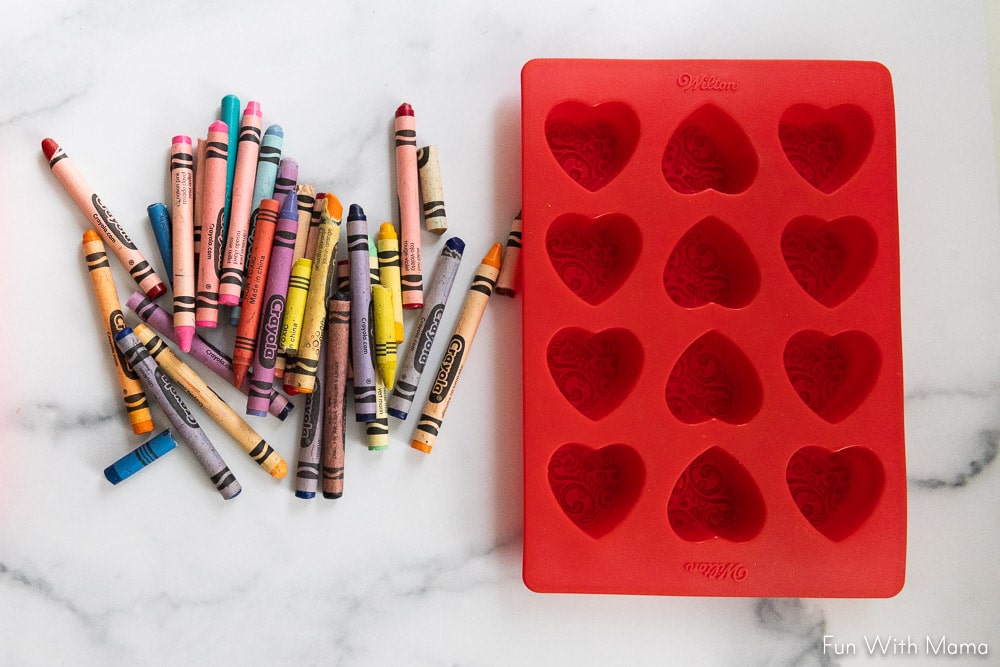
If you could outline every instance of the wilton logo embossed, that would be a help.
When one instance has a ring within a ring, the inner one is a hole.
[[[279,295],[273,295],[265,305],[265,319],[262,330],[264,336],[258,347],[258,354],[261,365],[266,368],[274,368],[277,350],[279,329],[284,306],[284,299]]]
[[[705,75],[692,75],[688,73],[683,73],[677,77],[677,84],[684,92],[699,91],[738,91],[738,84],[734,81],[728,81],[715,76]]]
[[[417,351],[414,360],[414,367],[418,372],[423,373],[432,345],[435,336],[444,311],[444,304],[436,304],[427,315],[428,326],[425,329],[422,336],[418,339],[416,349]]]
[[[685,571],[697,574],[701,574],[709,579],[718,580],[729,579],[735,581],[742,581],[749,575],[746,566],[738,562],[685,562],[683,566]]]
[[[466,343],[463,337],[456,334],[452,338],[449,344],[437,375],[427,400],[432,403],[440,403],[444,401],[456,379],[466,348]]]

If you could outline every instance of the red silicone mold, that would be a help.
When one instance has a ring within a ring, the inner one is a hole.
[[[894,113],[891,79],[884,67],[872,62],[534,60],[522,72],[523,191],[524,581],[535,591],[738,596],[887,597],[902,589],[905,570],[906,510]]]

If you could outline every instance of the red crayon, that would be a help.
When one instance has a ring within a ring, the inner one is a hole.
[[[220,278],[219,303],[228,306],[237,306],[239,302],[244,280],[244,265],[250,221],[255,179],[262,132],[262,116],[259,103],[252,101],[247,104],[241,123],[232,192],[229,230]]]
[[[151,299],[155,299],[165,292],[165,286],[152,267],[98,196],[91,188],[61,147],[51,138],[42,139],[41,148],[53,173],[73,199],[82,213],[86,216],[103,240],[112,250],[126,268],[141,290]]]
[[[219,273],[221,269],[223,215],[225,208],[225,194],[227,174],[228,138],[228,126],[223,121],[215,121],[210,125],[206,144],[204,174],[204,196],[198,205],[202,213],[202,241],[199,256],[199,269],[196,296],[196,326],[210,328],[217,327],[219,303]]]
[[[246,267],[246,284],[237,327],[233,355],[234,386],[241,386],[252,363],[255,350],[263,291],[269,266],[272,247],[280,205],[276,199],[263,199],[260,204],[255,235]]]
[[[422,286],[421,231],[420,217],[422,205],[419,194],[415,122],[413,109],[409,104],[403,103],[396,109],[394,124],[397,191],[400,215],[401,292],[403,309],[417,309],[423,306]]]

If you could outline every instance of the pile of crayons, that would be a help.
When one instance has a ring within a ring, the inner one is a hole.
[[[321,483],[324,498],[343,496],[347,382],[352,381],[355,419],[366,424],[367,449],[377,451],[389,447],[389,417],[407,419],[466,246],[457,236],[446,240],[425,292],[421,259],[421,216],[427,231],[438,236],[448,230],[436,146],[417,149],[414,112],[405,102],[395,112],[395,164],[401,233],[385,221],[372,241],[363,207],[352,203],[342,224],[344,210],[338,198],[299,181],[298,163],[283,154],[284,130],[275,124],[264,130],[260,103],[250,101],[239,117],[240,100],[231,94],[222,99],[220,119],[210,125],[205,139],[174,136],[170,151],[170,206],[151,204],[147,212],[173,292],[173,313],[155,303],[168,288],[56,141],[44,139],[41,147],[52,171],[93,226],[83,234],[83,252],[130,423],[136,435],[154,430],[146,395],[151,395],[172,425],[104,470],[114,485],[176,448],[175,435],[190,449],[220,494],[229,500],[242,488],[177,391],[178,385],[274,479],[286,477],[287,462],[162,339],[167,339],[246,395],[245,415],[286,419],[294,406],[285,394],[306,395],[295,479],[295,496],[312,499]],[[494,243],[478,267],[413,435],[411,447],[425,453],[431,452],[491,292],[514,296],[521,224],[520,213],[513,223],[502,268],[500,243]],[[125,303],[142,320],[133,327],[126,324],[106,252],[108,245],[140,288]],[[204,341],[197,330],[219,328],[221,306],[231,307],[227,323],[235,328],[232,356]],[[403,309],[422,309],[405,354],[398,362],[397,347],[404,342]],[[346,227],[347,261],[335,261],[342,226]],[[284,394],[274,387],[280,379]]]

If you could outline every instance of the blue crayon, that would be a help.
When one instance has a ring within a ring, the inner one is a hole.
[[[258,211],[263,200],[272,198],[283,146],[283,130],[280,125],[275,124],[268,127],[264,133],[260,146],[251,205],[251,216],[247,239],[245,265],[250,262],[250,256],[256,228]],[[230,312],[230,323],[233,327],[238,325],[241,310],[240,306],[234,306]]]
[[[104,470],[104,474],[108,481],[114,485],[131,476],[172,450],[176,448],[176,443],[168,429],[133,450],[112,464]]]
[[[366,216],[361,206],[351,203],[347,220],[347,239],[350,268],[351,302],[351,344],[354,390],[354,406],[356,421],[365,423],[375,421],[377,415],[376,392],[371,332],[371,277],[369,257],[369,241]]]
[[[230,216],[231,200],[236,163],[241,113],[240,101],[237,96],[230,94],[223,97],[221,101],[220,119],[228,125],[228,144],[230,148],[227,158],[227,176],[225,190],[225,201],[221,233],[222,240],[228,239],[228,228]]]
[[[147,213],[167,276],[172,288],[173,284],[172,230],[171,221],[166,206],[162,203],[155,203],[147,206]]]

